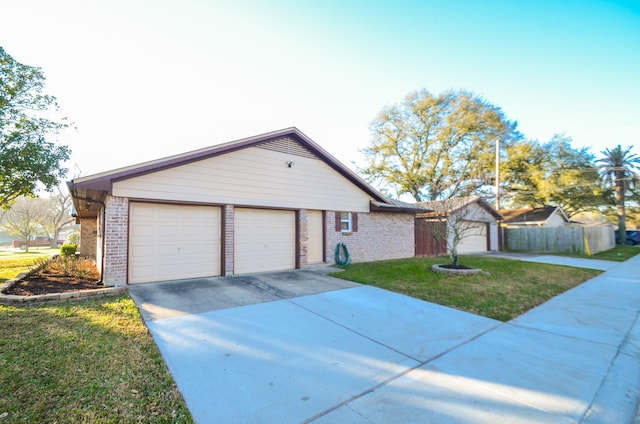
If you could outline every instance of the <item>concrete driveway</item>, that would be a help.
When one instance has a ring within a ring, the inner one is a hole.
[[[130,286],[130,290],[197,423],[424,423],[603,422],[633,423],[640,394],[640,272],[640,255],[559,296],[511,322],[503,323],[367,286],[362,286],[326,276],[326,270],[301,271]]]

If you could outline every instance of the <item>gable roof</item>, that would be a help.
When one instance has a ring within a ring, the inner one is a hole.
[[[485,210],[497,220],[502,220],[503,216],[485,200],[479,196],[470,196],[441,200],[420,202],[416,204],[426,209],[424,213],[419,215],[422,217],[448,216],[466,207],[475,203],[476,204]]]
[[[552,206],[546,206],[539,208],[531,208],[509,209],[501,209],[500,212],[504,217],[504,222],[508,224],[541,224],[547,221],[553,214],[558,213],[566,222],[570,222],[568,218],[561,208]]]
[[[97,211],[98,207],[91,202],[101,202],[106,194],[111,192],[113,183],[119,181],[163,170],[222,155],[243,149],[271,143],[277,144],[278,141],[287,138],[292,139],[302,147],[300,154],[313,154],[329,166],[378,202],[393,206],[392,202],[344,165],[295,127],[291,127],[255,136],[245,138],[192,151],[87,176],[77,178],[67,183],[74,201],[76,211]],[[85,201],[81,206],[80,201]]]

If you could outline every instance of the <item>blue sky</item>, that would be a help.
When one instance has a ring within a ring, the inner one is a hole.
[[[400,101],[410,91],[426,88],[434,94],[450,88],[471,90],[501,108],[526,137],[547,141],[557,132],[573,137],[575,147],[589,146],[594,154],[618,144],[636,146],[634,152],[640,154],[640,1],[548,0],[317,1],[305,0],[108,0],[8,0],[3,3],[0,43],[15,59],[44,69],[49,93],[57,96],[64,114],[76,122],[78,130],[65,134],[61,141],[73,148],[73,161],[85,175],[295,125],[348,166],[363,159],[358,151],[370,142],[369,124],[385,105]]]

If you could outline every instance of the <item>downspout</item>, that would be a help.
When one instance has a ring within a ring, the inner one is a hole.
[[[100,279],[95,283],[99,284],[103,284],[103,279],[105,268],[105,257],[106,259],[105,250],[106,245],[105,236],[105,230],[106,208],[106,204],[103,202],[95,199],[77,196],[75,190],[75,186],[71,180],[67,185],[71,191],[72,196],[77,199],[82,200],[89,202],[93,202],[97,203],[101,205],[102,214],[100,234],[101,240],[101,267]]]

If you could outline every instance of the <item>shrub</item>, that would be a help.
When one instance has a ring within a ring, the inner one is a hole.
[[[60,248],[60,256],[74,256],[76,253],[77,249],[77,245],[75,244],[63,244]]]
[[[71,234],[68,237],[68,242],[71,244],[76,244],[76,246],[79,242],[79,233],[76,232]]]

